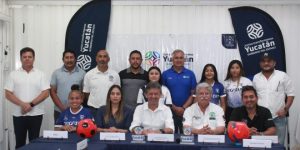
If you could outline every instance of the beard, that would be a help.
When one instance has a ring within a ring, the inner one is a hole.
[[[267,73],[272,72],[274,71],[274,67],[270,66],[266,67],[263,67],[262,70],[264,72],[269,72]]]

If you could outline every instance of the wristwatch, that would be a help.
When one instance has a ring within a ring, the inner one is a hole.
[[[30,105],[32,107],[34,107],[36,105],[31,102]]]

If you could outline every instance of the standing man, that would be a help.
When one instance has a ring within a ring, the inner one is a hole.
[[[295,94],[294,87],[290,78],[287,74],[279,70],[275,70],[276,62],[272,56],[267,53],[265,53],[261,58],[260,62],[261,72],[255,75],[253,80],[253,84],[257,91],[258,95],[258,104],[270,109],[275,125],[280,144],[284,144],[285,137],[286,131],[286,125],[287,121],[286,115],[293,102]]]
[[[84,78],[84,86],[83,91],[88,99],[87,105],[90,107],[91,112],[95,118],[98,108],[101,106],[106,105],[106,100],[108,91],[111,86],[115,84],[120,86],[120,78],[117,72],[113,70],[109,69],[108,64],[110,60],[110,59],[109,55],[107,51],[103,49],[102,49],[97,52],[96,57],[97,66],[93,69],[88,72],[87,73]]]
[[[20,59],[23,67],[11,72],[8,78],[7,82],[5,86],[5,95],[8,100],[13,103],[13,122],[15,134],[16,145],[15,147],[16,149],[25,145],[26,143],[27,131],[28,133],[29,141],[39,137],[40,129],[43,117],[44,111],[44,106],[42,102],[49,96],[49,83],[46,78],[44,73],[33,67],[33,65],[35,58],[35,53],[33,49],[28,47],[24,47],[20,52]]]
[[[148,73],[141,67],[142,59],[143,61],[141,52],[137,50],[134,50],[130,53],[129,58],[130,67],[119,72],[120,78],[121,78],[122,92],[124,96],[124,100],[125,104],[131,108],[135,108],[137,104],[137,96],[140,88],[141,88],[147,83],[148,79]]]
[[[176,133],[180,132],[178,133],[183,133],[183,127],[182,123],[183,119],[183,114],[186,108],[190,106],[192,103],[192,95],[197,84],[195,74],[190,70],[185,68],[184,65],[185,55],[183,51],[178,49],[173,52],[172,55],[173,66],[169,69],[164,72],[163,71],[162,80],[164,85],[167,86],[170,91],[173,103],[171,108],[172,110],[175,128],[175,133]]]
[[[54,112],[54,117],[55,121],[56,121],[61,112],[65,110],[68,106],[68,96],[71,90],[71,86],[75,84],[80,85],[78,86],[82,87],[83,79],[84,79],[85,71],[84,71],[77,66],[76,65],[76,54],[74,51],[68,50],[63,52],[63,58],[62,58],[64,65],[58,69],[53,72],[51,79],[50,87],[51,87],[50,91],[50,95],[55,105]]]

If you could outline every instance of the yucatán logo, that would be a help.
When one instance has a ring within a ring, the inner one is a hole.
[[[251,39],[256,39],[261,38],[264,34],[264,32],[261,24],[257,23],[253,23],[253,24],[248,25],[246,29],[249,37]]]
[[[79,55],[77,59],[77,65],[84,70],[88,70],[91,66],[92,59],[91,58],[89,55]]]
[[[77,57],[77,65],[81,68],[85,70],[86,70],[90,69],[92,61],[91,57],[90,57],[93,45],[93,42],[95,30],[95,24],[84,24],[82,33],[81,46],[80,51],[82,54]]]
[[[91,52],[94,35],[95,28],[95,24],[84,24],[82,35],[81,45],[81,49],[80,51],[84,53],[85,52]]]
[[[245,51],[246,49],[247,55],[248,56],[253,55],[257,55],[268,51],[276,49],[276,44],[274,40],[274,37],[266,37],[262,38],[264,35],[264,33],[262,25],[258,23],[253,23],[249,25],[248,25],[246,29],[247,31],[248,37],[253,40],[251,43],[246,43],[244,46]]]

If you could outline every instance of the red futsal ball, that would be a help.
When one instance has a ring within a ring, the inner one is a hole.
[[[250,134],[250,132],[248,126],[243,122],[237,122],[231,121],[228,123],[227,132],[228,136],[231,141],[234,142],[240,142],[244,139],[245,139],[249,138]]]
[[[83,138],[90,138],[94,135],[95,135],[97,128],[96,124],[95,123],[92,119],[84,119],[80,121],[79,120],[76,131],[79,136]]]

